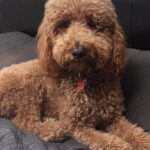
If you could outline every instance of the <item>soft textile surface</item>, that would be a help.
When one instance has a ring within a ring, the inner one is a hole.
[[[125,73],[123,77],[123,90],[125,98],[126,108],[126,117],[132,122],[137,124],[145,129],[145,131],[149,131],[150,133],[150,51],[144,51],[132,49],[129,49],[128,52],[128,58],[129,56],[127,68]]]
[[[47,143],[42,141],[38,138],[32,134],[26,131],[21,130],[19,129],[15,126],[9,121],[1,118],[0,121],[0,150],[80,150],[88,150],[88,148],[79,143],[72,139],[70,139],[64,142],[60,143]]]
[[[12,64],[13,63],[20,63],[20,62],[29,60],[35,58],[37,55],[37,49],[36,42],[35,38],[33,38],[29,36],[26,34],[19,32],[12,32],[8,33],[0,34],[0,69],[5,66],[8,66]]]
[[[126,71],[123,77],[123,90],[125,97],[126,101],[125,101],[127,109],[125,114],[128,119],[132,122],[136,123],[142,127],[146,130],[150,132],[150,92],[150,51],[143,51],[132,49],[128,49],[128,53],[129,57],[128,64]],[[5,119],[1,118],[0,121],[0,150],[87,150],[88,148],[79,143],[72,139],[70,139],[61,143],[46,143],[42,141],[38,138],[32,134],[26,131],[21,130],[16,127],[9,121]],[[17,32],[12,33],[0,34],[0,69],[5,66],[7,66],[11,64],[29,60],[37,57],[37,52],[36,43],[37,43],[35,39],[25,34]]]

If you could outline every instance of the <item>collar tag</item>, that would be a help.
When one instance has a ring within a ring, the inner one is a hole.
[[[83,80],[79,79],[77,82],[77,89],[82,90],[84,90],[86,85],[86,80],[84,78]]]

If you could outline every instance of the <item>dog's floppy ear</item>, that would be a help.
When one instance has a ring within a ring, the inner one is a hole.
[[[115,76],[116,76],[116,77],[121,75],[124,71],[127,63],[127,57],[126,44],[123,33],[120,26],[119,25],[117,21],[116,21],[113,27],[112,40],[112,51],[111,56],[106,65],[103,71],[105,79],[106,78],[111,78]]]
[[[123,33],[120,26],[119,25],[117,21],[115,23],[114,29],[113,40],[113,44],[112,49],[113,47],[112,56],[112,64],[114,67],[114,71],[115,75],[120,75],[125,69],[127,62],[127,55],[126,44]]]
[[[51,30],[49,28],[51,27],[49,26],[47,21],[46,18],[44,18],[39,28],[37,36],[38,42],[38,51],[40,63],[42,67],[45,71],[49,73],[49,75],[54,76],[56,76],[58,72],[58,69],[56,64],[53,58],[52,51],[53,46],[52,43],[51,36],[51,32],[50,34]]]

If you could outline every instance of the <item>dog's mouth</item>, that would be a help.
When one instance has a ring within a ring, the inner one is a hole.
[[[81,73],[78,73],[77,85],[77,89],[80,90],[84,90],[88,88],[88,85],[87,78],[81,75]]]
[[[74,73],[76,77],[76,81],[77,89],[82,90],[90,89],[94,86],[97,85],[97,82],[101,82],[102,78],[101,73],[102,70],[91,70],[93,71],[78,73]]]

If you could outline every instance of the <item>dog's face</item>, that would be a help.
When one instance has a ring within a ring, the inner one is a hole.
[[[39,36],[39,42],[38,44],[40,59],[43,65],[50,74],[56,74],[58,75],[61,70],[72,71],[78,73],[93,71],[98,70],[102,70],[106,73],[110,72],[114,74],[119,74],[123,70],[126,63],[126,57],[125,50],[124,39],[119,26],[117,22],[113,7],[110,0],[49,0],[46,5],[45,16],[41,25],[39,29],[38,38]]]

